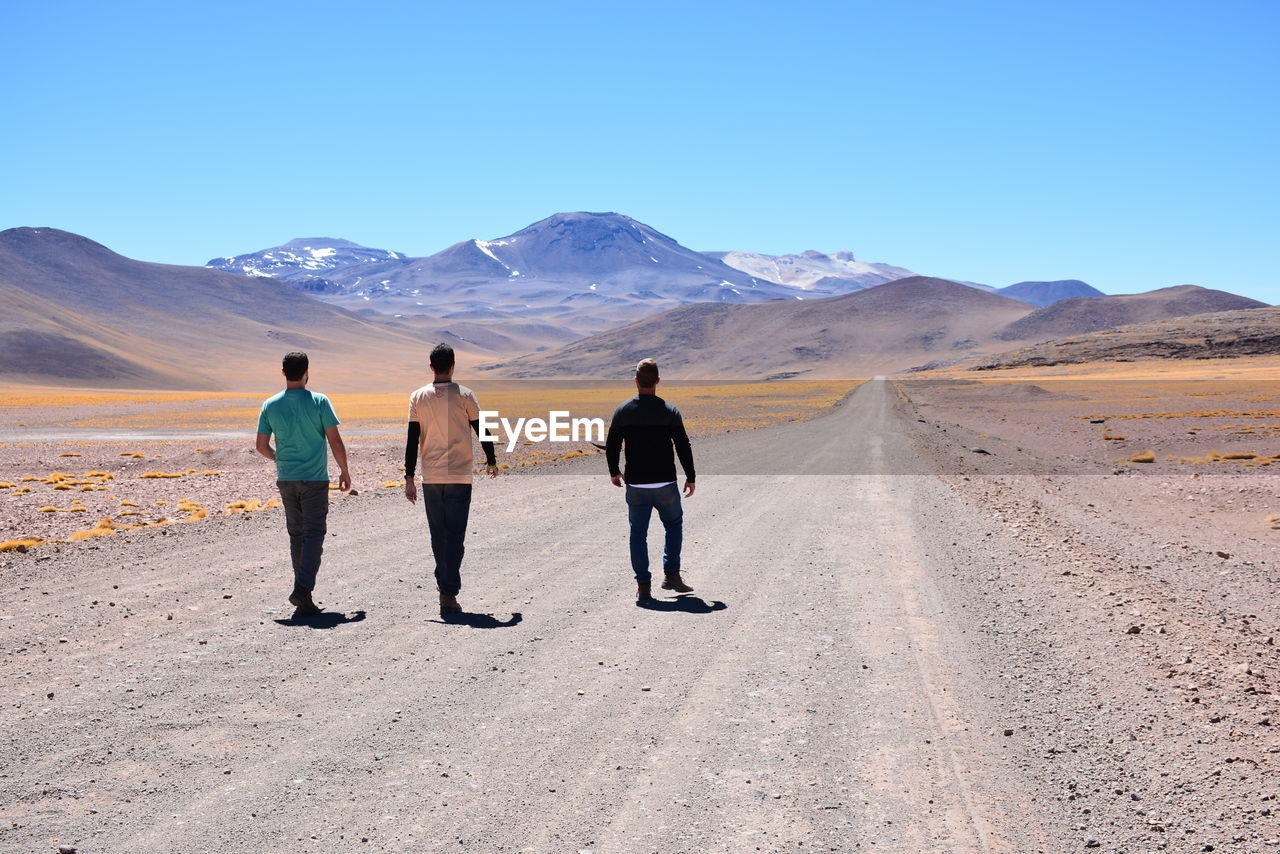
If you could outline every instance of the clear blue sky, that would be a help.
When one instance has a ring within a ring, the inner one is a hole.
[[[306,236],[332,236],[415,254],[429,254],[461,239],[501,236],[558,210],[614,210],[634,216],[696,249],[744,249],[773,253],[841,249],[927,273],[1001,285],[1024,279],[1082,278],[1112,293],[1194,282],[1280,303],[1280,2],[913,2],[385,3],[67,3],[10,3],[0,43],[4,86],[0,226],[53,226],[84,234],[134,258],[192,265]]]

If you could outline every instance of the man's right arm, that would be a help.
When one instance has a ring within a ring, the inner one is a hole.
[[[621,477],[621,470],[619,465],[623,438],[622,426],[619,424],[620,418],[619,412],[615,412],[614,416],[611,420],[606,437],[606,459],[609,475],[613,483],[618,486],[622,486]]]

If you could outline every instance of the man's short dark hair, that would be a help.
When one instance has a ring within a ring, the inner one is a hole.
[[[302,380],[309,368],[309,359],[306,353],[299,351],[294,351],[286,354],[282,361],[282,367],[286,380],[293,382]]]
[[[429,363],[433,370],[438,373],[444,373],[453,368],[455,362],[455,354],[454,350],[451,346],[444,343],[440,343],[435,346],[430,354]]]
[[[636,379],[640,387],[645,388],[651,388],[655,387],[659,379],[659,372],[657,363],[652,359],[646,358],[639,362],[636,369]]]

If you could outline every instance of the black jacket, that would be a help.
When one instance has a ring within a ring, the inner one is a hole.
[[[606,459],[611,477],[623,473],[619,467],[620,452],[625,448],[626,466],[624,478],[627,483],[656,483],[676,481],[676,472],[673,447],[689,482],[695,482],[695,472],[691,447],[679,410],[656,395],[643,393],[617,407],[609,426],[606,442]]]

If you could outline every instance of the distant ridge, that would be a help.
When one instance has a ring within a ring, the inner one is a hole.
[[[1030,305],[951,281],[925,277],[910,277],[845,295],[814,300],[773,302],[754,305],[701,304],[676,309],[584,339],[555,350],[486,367],[504,377],[626,377],[639,357],[657,358],[665,376],[680,378],[765,378],[778,376],[853,377],[892,372],[932,360],[968,356],[989,348],[993,332],[1032,311]]]
[[[270,388],[279,385],[279,358],[289,349],[306,349],[313,357],[313,375],[334,389],[367,364],[382,364],[382,376],[405,383],[421,376],[421,369],[409,360],[424,348],[411,334],[325,304],[271,279],[255,279],[205,268],[154,264],[129,259],[88,238],[53,228],[15,228],[0,232],[0,295],[7,310],[0,317],[0,376],[11,381],[115,387],[187,389]],[[367,388],[369,376],[351,384]]]
[[[1024,281],[996,290],[1002,295],[1021,300],[1030,304],[1042,307],[1064,299],[1083,297],[1097,297],[1104,296],[1103,292],[1079,280],[1069,279],[1052,281]]]
[[[1263,307],[1265,303],[1223,291],[1188,285],[1181,285],[1138,294],[1065,299],[1041,308],[1001,330],[997,337],[1003,340],[1041,341],[1068,335],[1077,335],[1122,325],[1207,313]]]
[[[995,370],[1003,368],[1049,366],[1107,361],[1128,361],[1154,359],[1207,359],[1280,354],[1280,308],[1261,307],[1249,309],[1185,316],[1113,327],[1100,331],[1046,341],[980,360],[972,370]]]
[[[815,296],[841,294],[871,287],[891,281],[916,276],[911,271],[891,265],[858,261],[850,251],[844,250],[829,254],[811,250],[800,253],[776,256],[744,251],[707,252],[703,254],[756,277],[811,293]]]
[[[215,269],[247,275],[279,279],[291,283],[295,288],[316,293],[328,293],[340,290],[335,283],[326,278],[326,273],[363,264],[400,260],[407,257],[395,251],[365,247],[344,239],[319,237],[295,239],[279,246],[247,254],[210,259],[205,266]]]

